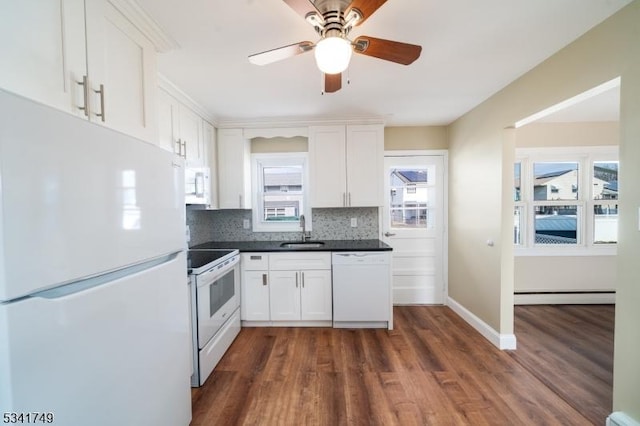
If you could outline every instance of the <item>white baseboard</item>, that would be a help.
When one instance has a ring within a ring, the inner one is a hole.
[[[538,294],[514,294],[514,304],[517,305],[555,304],[615,304],[616,293],[542,293]]]
[[[513,334],[500,334],[490,326],[478,317],[449,296],[447,299],[447,304],[451,309],[468,323],[495,346],[502,350],[516,350],[516,336]]]
[[[635,420],[623,412],[617,411],[619,412],[614,412],[607,417],[606,422],[606,426],[640,426],[640,423]]]

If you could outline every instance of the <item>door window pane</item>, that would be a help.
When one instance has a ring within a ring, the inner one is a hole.
[[[433,182],[430,183],[427,168],[409,168],[405,169],[392,169],[389,176],[390,182],[390,219],[392,228],[423,228],[430,229],[434,227],[434,221],[432,215],[429,210],[429,197],[430,193],[433,189]]]
[[[534,207],[535,227],[535,244],[578,244],[577,223],[578,206],[568,206],[538,206]]]
[[[578,162],[538,162],[534,164],[534,189],[533,187],[534,200],[578,200]]]
[[[592,179],[593,183],[593,200],[618,200],[618,161],[611,161],[609,162],[594,162]]]

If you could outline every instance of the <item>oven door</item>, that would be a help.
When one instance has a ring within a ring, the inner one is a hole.
[[[225,261],[222,267],[216,267],[196,276],[197,290],[196,304],[197,310],[198,348],[202,349],[230,317],[239,306],[239,255]]]

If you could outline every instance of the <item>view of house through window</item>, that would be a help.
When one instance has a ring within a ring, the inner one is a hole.
[[[289,231],[298,231],[300,227],[300,218],[304,213],[307,223],[307,229],[311,229],[311,210],[308,204],[307,163],[306,153],[265,153],[252,155],[253,197],[253,231],[272,231],[276,232]]]
[[[429,182],[428,172],[427,168],[413,168],[409,169],[392,169],[389,176],[390,182],[390,215],[392,228],[424,228],[431,229],[434,225],[429,214],[429,195],[430,187],[434,184]]]
[[[263,199],[263,219],[266,221],[299,221],[300,215],[303,208],[302,178],[303,174],[302,164],[293,166],[279,167],[262,167]]]
[[[544,157],[553,158],[553,154],[543,154],[541,149],[535,156],[522,158],[514,165],[514,244],[524,247],[550,245],[567,245],[588,247],[592,245],[613,244],[617,242],[618,204],[618,161],[598,159],[599,153],[576,153],[574,161],[545,161]],[[602,157],[613,157],[609,154]]]

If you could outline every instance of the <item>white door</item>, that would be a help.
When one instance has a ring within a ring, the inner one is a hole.
[[[393,247],[392,258],[393,304],[444,304],[445,287],[444,282],[444,212],[444,155],[421,155],[419,156],[385,156],[385,200],[382,229],[384,241]]]

